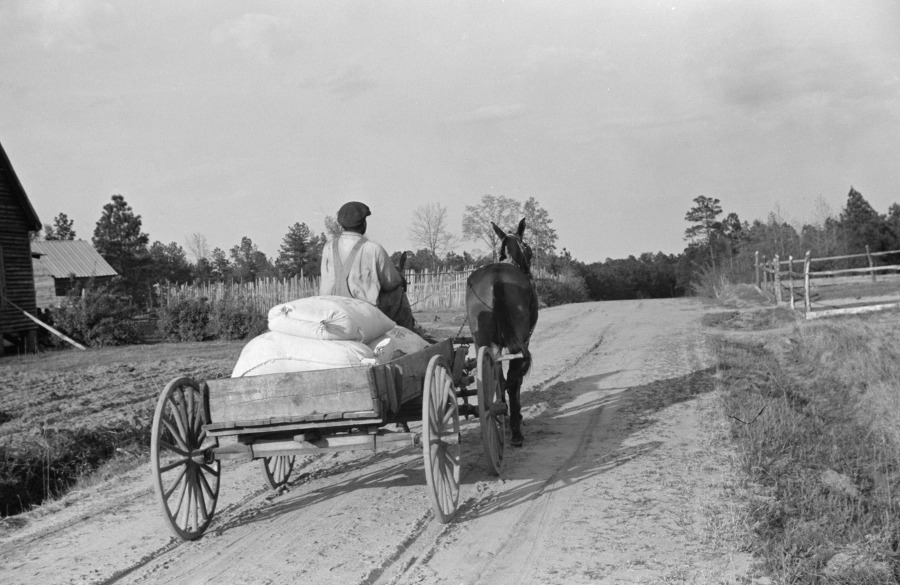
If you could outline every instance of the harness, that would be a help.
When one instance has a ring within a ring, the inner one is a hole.
[[[335,276],[335,280],[331,295],[347,297],[352,297],[349,287],[348,281],[353,262],[362,246],[367,240],[363,235],[354,245],[346,259],[342,261],[339,251],[339,238],[333,239],[333,257]]]

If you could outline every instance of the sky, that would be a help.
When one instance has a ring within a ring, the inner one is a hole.
[[[104,205],[120,193],[140,217],[151,240],[187,246],[189,234],[204,234],[210,247],[229,249],[246,236],[274,258],[290,225],[302,221],[318,234],[344,201],[361,200],[372,208],[368,235],[391,251],[415,248],[408,235],[415,209],[435,202],[446,208],[449,230],[461,237],[463,213],[487,194],[536,200],[547,210],[558,235],[557,247],[587,263],[649,252],[680,253],[684,248],[685,213],[699,194],[720,199],[723,209],[749,222],[777,211],[787,221],[810,224],[824,208],[838,214],[852,185],[882,214],[900,195],[900,4],[896,0],[857,2],[760,0],[627,1],[264,1],[0,0],[0,141],[43,224],[62,212],[70,217],[79,238],[90,240]],[[456,251],[484,248],[484,243],[462,241]]]

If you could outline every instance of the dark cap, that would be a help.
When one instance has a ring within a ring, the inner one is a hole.
[[[371,213],[367,205],[360,202],[353,201],[344,204],[337,213],[337,221],[344,229],[354,228],[360,226]]]

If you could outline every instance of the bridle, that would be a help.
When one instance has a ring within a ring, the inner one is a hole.
[[[518,235],[506,234],[501,243],[499,261],[501,262],[508,258],[515,265],[530,279],[533,278],[530,269],[530,264],[533,254],[530,246],[523,241]],[[509,250],[509,256],[506,255]],[[510,245],[514,245],[514,248]]]

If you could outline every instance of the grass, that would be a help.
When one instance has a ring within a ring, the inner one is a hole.
[[[729,416],[748,495],[746,522],[754,537],[753,548],[765,573],[782,583],[892,583],[900,574],[900,354],[900,318],[895,314],[794,325],[787,348],[774,355],[767,345],[720,340],[716,347],[725,411]]]

